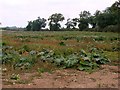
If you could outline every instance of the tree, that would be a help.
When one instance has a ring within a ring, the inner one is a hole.
[[[65,19],[63,15],[60,13],[54,13],[56,14],[52,14],[48,19],[49,22],[50,20],[49,24],[50,30],[59,30],[61,26],[59,22],[64,20]]]
[[[93,28],[97,27],[96,26],[96,17],[95,16],[91,16],[90,18],[89,16],[89,23],[92,27]]]
[[[88,28],[89,23],[88,25],[89,22],[89,18],[91,15],[89,11],[84,11],[79,14],[80,18],[78,21],[79,25],[78,23],[78,26],[80,30],[84,30],[84,29]]]
[[[98,17],[101,13],[101,11],[97,10],[96,11],[94,14],[94,15],[88,17],[88,23],[93,27],[91,28],[95,28],[97,25],[97,21],[96,17]]]
[[[96,17],[100,15],[102,12],[98,10],[96,10],[96,13],[95,11],[94,16],[96,16]]]
[[[38,31],[42,29],[40,28],[44,28],[46,25],[45,21],[46,23],[46,19],[38,17],[39,18],[33,21],[34,23],[33,24],[35,27],[33,29]]]
[[[97,24],[100,28],[104,28],[110,25],[115,25],[116,23],[115,22],[115,18],[113,14],[111,13],[104,13],[100,14],[97,18]]]
[[[77,20],[79,19],[76,18],[72,19],[68,18],[70,19],[67,19],[67,23],[65,24],[67,27],[67,29],[72,29],[70,28],[74,29],[75,29],[75,28],[77,24]]]
[[[120,24],[120,0],[118,1],[116,1],[116,2],[112,4],[112,6],[107,8],[104,12],[107,13],[112,14],[114,17],[114,21],[116,24]]]
[[[80,19],[78,26],[81,31],[83,31],[83,30],[88,28],[88,20],[83,18],[84,19]]]
[[[120,24],[120,6],[119,8],[120,4],[120,1],[117,2],[117,1],[110,7],[109,7],[102,12],[104,13],[100,13],[98,14],[97,12],[96,17],[96,21],[97,25],[101,28],[104,28],[110,25],[113,25]]]
[[[36,20],[30,21],[28,23],[27,27],[26,27],[28,31],[32,30],[33,31],[38,31],[45,27],[46,25],[46,19],[38,17]]]
[[[26,27],[27,31],[31,31],[32,29],[32,21],[28,21],[28,25]]]
[[[89,11],[84,11],[79,14],[80,18],[81,20],[81,18],[84,19],[88,19],[91,15]]]

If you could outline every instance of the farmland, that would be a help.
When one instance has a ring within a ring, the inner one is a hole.
[[[2,31],[2,59],[3,83],[3,87],[15,87],[20,87],[14,85],[18,84],[16,85],[23,85],[25,88],[24,84],[28,84],[35,80],[34,79],[42,77],[47,78],[46,74],[50,74],[48,77],[50,77],[50,76],[55,78],[57,76],[56,73],[61,72],[61,75],[65,72],[69,72],[76,74],[86,75],[89,76],[90,74],[93,81],[97,81],[97,79],[93,78],[92,73],[94,77],[96,71],[99,77],[99,75],[104,72],[107,73],[113,77],[111,78],[117,78],[118,71],[117,67],[119,59],[118,55],[120,50],[119,43],[120,38],[117,33],[107,32],[101,32],[69,31],[18,31]],[[94,87],[118,87],[117,84],[118,86],[117,79],[116,81],[109,84],[108,82],[104,84],[97,83]],[[27,75],[26,79],[25,79],[21,76]],[[36,85],[34,85],[30,87],[36,87]],[[86,86],[82,86],[87,87],[92,86],[90,85]],[[116,75],[111,75],[111,73],[113,73]],[[31,74],[33,75],[35,76],[31,76]],[[64,85],[61,87],[65,87]],[[61,80],[64,78],[60,77],[63,78],[59,80]]]

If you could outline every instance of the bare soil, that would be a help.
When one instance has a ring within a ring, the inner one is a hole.
[[[118,81],[120,78],[118,74],[120,73],[119,69],[118,71],[118,66],[102,65],[100,69],[92,73],[90,73],[73,69],[63,69],[55,70],[54,72],[50,73],[46,72],[39,74],[38,72],[28,73],[21,73],[20,75],[20,79],[18,80],[11,80],[7,78],[3,75],[2,80],[2,88],[118,88]],[[6,76],[9,77],[9,76],[10,75]]]

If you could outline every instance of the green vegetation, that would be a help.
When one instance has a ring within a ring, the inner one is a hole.
[[[65,43],[64,42],[60,42],[59,45],[64,46],[65,46]]]
[[[16,80],[20,79],[19,74],[12,74],[10,79]]]
[[[102,32],[82,32],[76,31],[70,32],[72,31],[60,32],[47,32],[49,31],[41,32],[17,32],[3,31],[3,35],[2,54],[2,64],[8,69],[7,65],[13,70],[30,70],[37,65],[37,66],[36,70],[41,73],[44,72],[51,72],[52,69],[53,71],[52,65],[57,67],[64,68],[74,68],[79,70],[90,71],[99,68],[101,64],[105,64],[110,63],[119,61],[118,60],[118,53],[120,49],[118,45],[120,38],[118,37],[118,33]],[[26,40],[26,37],[29,41],[30,42],[24,41],[26,42],[21,41],[22,38],[22,40]],[[40,63],[42,64],[37,64]]]

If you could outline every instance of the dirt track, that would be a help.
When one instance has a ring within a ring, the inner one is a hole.
[[[86,72],[76,70],[72,69],[57,70],[53,73],[51,74],[47,72],[43,73],[40,75],[37,74],[39,73],[25,73],[20,75],[20,79],[24,81],[26,80],[27,82],[27,80],[30,82],[24,84],[19,82],[20,83],[16,83],[13,79],[13,86],[12,84],[6,85],[3,85],[3,89],[4,88],[118,88],[118,79],[120,79],[120,77],[118,77],[118,72],[119,74],[118,67],[116,66],[103,65],[100,70],[97,71],[90,74]],[[4,84],[5,80],[3,78],[3,84]],[[29,81],[30,80],[31,78],[31,81]]]

